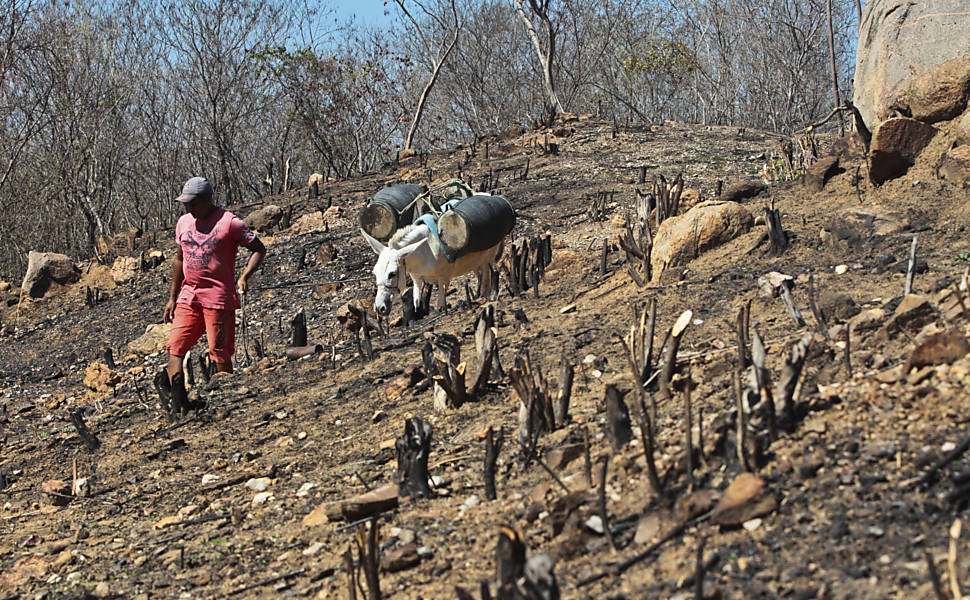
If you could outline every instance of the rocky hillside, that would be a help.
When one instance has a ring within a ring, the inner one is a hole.
[[[364,180],[322,183],[314,200],[305,188],[237,211],[244,215],[270,204],[283,208],[262,226],[269,257],[240,316],[236,375],[197,381],[190,394],[205,401],[206,409],[171,423],[159,407],[152,380],[164,363],[161,316],[171,271],[172,231],[147,232],[116,240],[110,253],[136,260],[78,266],[78,283],[56,284],[39,301],[5,290],[0,351],[0,597],[350,597],[355,575],[362,598],[375,571],[384,598],[480,598],[483,580],[496,596],[498,561],[522,597],[541,598],[537,559],[520,582],[516,529],[530,557],[547,552],[562,598],[933,598],[931,565],[947,587],[952,526],[967,505],[966,418],[970,369],[966,291],[959,287],[970,261],[967,181],[941,177],[936,166],[955,140],[951,123],[942,123],[904,175],[874,186],[865,159],[849,147],[795,181],[799,153],[778,136],[762,132],[676,124],[625,127],[579,118],[540,132],[516,132],[472,146],[410,158]],[[373,302],[372,252],[356,230],[356,213],[385,182],[439,181],[459,174],[476,188],[498,190],[516,206],[515,247],[550,233],[552,254],[539,284],[520,292],[504,273],[493,317],[499,367],[461,406],[435,404],[421,347],[457,339],[469,385],[480,367],[476,354],[476,320],[489,304],[473,296],[474,277],[452,282],[448,311],[401,326],[399,309],[362,339],[359,310]],[[678,212],[658,227],[651,212],[654,251],[649,274],[643,260],[623,250],[653,175],[685,181]],[[430,423],[430,498],[398,497],[397,440],[407,424]],[[640,397],[623,344],[653,300],[657,310],[650,376]],[[520,399],[554,399],[569,389],[568,409],[519,444]],[[309,342],[321,350],[300,360],[286,360],[293,316],[306,310]],[[496,500],[487,500],[483,470],[489,428],[505,433],[496,462]],[[376,523],[375,570],[347,566],[368,562],[366,523]],[[955,573],[966,586],[966,536],[955,541]],[[910,296],[903,296],[914,236],[917,240]],[[677,319],[675,351],[660,351]],[[564,386],[562,363],[573,367],[572,386]],[[746,309],[746,338],[735,327]],[[816,138],[823,156],[833,144]]]

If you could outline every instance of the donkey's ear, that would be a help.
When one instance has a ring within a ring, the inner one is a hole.
[[[362,229],[361,228],[361,233],[365,239],[378,255],[386,248],[380,241],[375,238],[371,236]]]
[[[401,257],[407,256],[417,250],[419,247],[428,242],[427,237],[407,245],[399,249],[398,252]]]

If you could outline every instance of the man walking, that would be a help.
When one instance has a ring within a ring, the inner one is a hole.
[[[166,349],[169,355],[167,372],[172,394],[170,411],[184,414],[190,407],[184,385],[183,358],[205,331],[207,338],[210,358],[216,365],[217,371],[231,373],[235,336],[235,311],[241,306],[236,292],[246,295],[249,277],[262,265],[267,249],[240,218],[213,203],[213,190],[207,179],[194,177],[187,181],[176,200],[183,203],[187,212],[177,222],[175,234],[177,244],[169,299],[164,309],[164,322],[174,322]],[[235,262],[239,246],[246,247],[251,253],[247,265],[235,283]]]

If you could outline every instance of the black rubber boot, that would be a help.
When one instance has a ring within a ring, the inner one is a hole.
[[[158,394],[161,406],[167,413],[171,413],[172,390],[167,371],[164,367],[155,377],[153,381],[155,387]]]
[[[185,382],[184,373],[179,372],[171,377],[172,390],[171,415],[176,418],[184,416],[188,413],[191,408],[185,387]]]

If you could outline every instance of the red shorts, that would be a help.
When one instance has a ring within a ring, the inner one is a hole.
[[[219,363],[229,363],[234,353],[235,327],[235,311],[231,309],[226,310],[205,308],[197,304],[176,304],[169,341],[166,349],[169,354],[175,356],[183,356],[188,353],[205,331],[207,336],[210,358]]]

